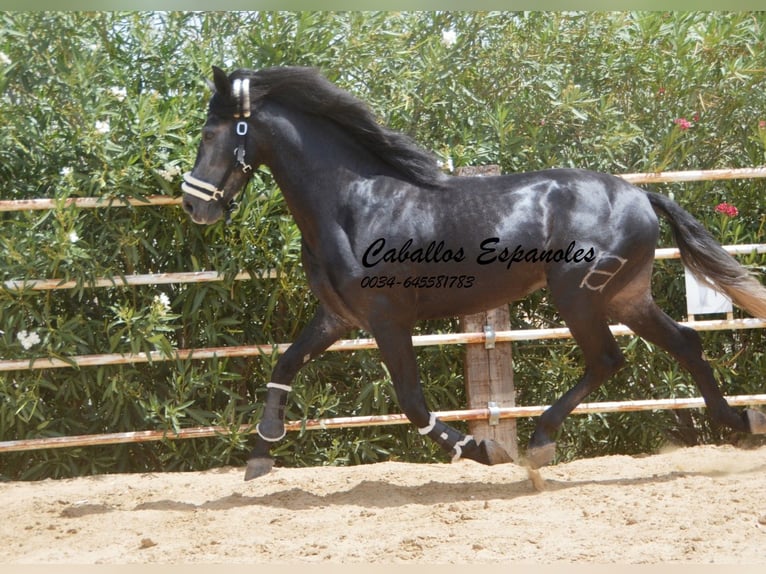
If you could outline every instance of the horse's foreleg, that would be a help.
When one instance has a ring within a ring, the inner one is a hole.
[[[461,458],[467,458],[488,465],[512,462],[511,457],[500,445],[490,440],[476,441],[471,435],[467,436],[438,419],[428,410],[419,379],[415,354],[409,329],[387,325],[372,329],[383,359],[391,376],[397,399],[403,412],[418,429],[420,434],[431,438],[445,451],[451,454],[453,462]]]
[[[286,404],[292,381],[302,366],[323,352],[350,328],[338,318],[320,306],[315,316],[301,332],[293,343],[279,359],[272,374],[271,381],[267,385],[267,394],[262,417],[256,428],[257,434],[256,441],[247,464],[245,480],[250,480],[268,473],[273,466],[273,460],[269,454],[271,446],[283,438],[285,434],[284,420]]]

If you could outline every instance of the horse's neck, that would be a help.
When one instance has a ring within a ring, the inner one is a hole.
[[[273,135],[270,142],[269,167],[287,202],[289,208],[306,240],[321,236],[323,228],[333,224],[333,220],[338,211],[338,203],[343,196],[342,190],[346,189],[358,180],[367,178],[372,173],[380,173],[386,169],[381,162],[354,144],[353,140],[330,122],[298,113],[282,109],[269,120],[269,132]]]

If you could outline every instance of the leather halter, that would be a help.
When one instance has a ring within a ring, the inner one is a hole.
[[[181,186],[183,192],[208,202],[213,201],[220,201],[224,196],[225,185],[234,169],[240,167],[249,180],[252,175],[252,166],[246,162],[246,147],[249,125],[247,121],[251,114],[251,106],[249,86],[249,79],[234,79],[232,87],[233,95],[238,104],[239,111],[234,114],[234,118],[240,120],[234,125],[239,144],[234,148],[235,161],[230,164],[219,183],[215,185],[192,176],[190,171],[183,175],[184,180]],[[236,206],[233,199],[227,204],[227,214],[231,213]]]

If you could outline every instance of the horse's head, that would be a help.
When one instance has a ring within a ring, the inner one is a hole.
[[[183,207],[195,223],[211,224],[224,217],[228,217],[235,207],[234,199],[250,180],[254,168],[257,167],[250,123],[251,107],[249,79],[245,77],[238,77],[236,72],[229,78],[221,68],[213,67],[214,86],[215,91],[210,101],[208,116],[202,131],[201,141],[193,170],[185,175],[182,189],[184,193]]]

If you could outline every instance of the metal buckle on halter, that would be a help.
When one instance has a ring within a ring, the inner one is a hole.
[[[243,173],[248,174],[252,169],[252,165],[245,163],[245,157],[246,153],[245,144],[246,140],[242,140],[242,145],[235,147],[235,154],[237,158],[237,163],[242,166]],[[241,137],[247,136],[248,131],[248,123],[245,121],[239,121],[236,126],[236,134]]]
[[[242,166],[243,173],[248,174],[249,171],[252,171],[252,165],[245,163],[245,157],[246,151],[244,146],[238,146],[234,151],[236,158],[236,164]]]

